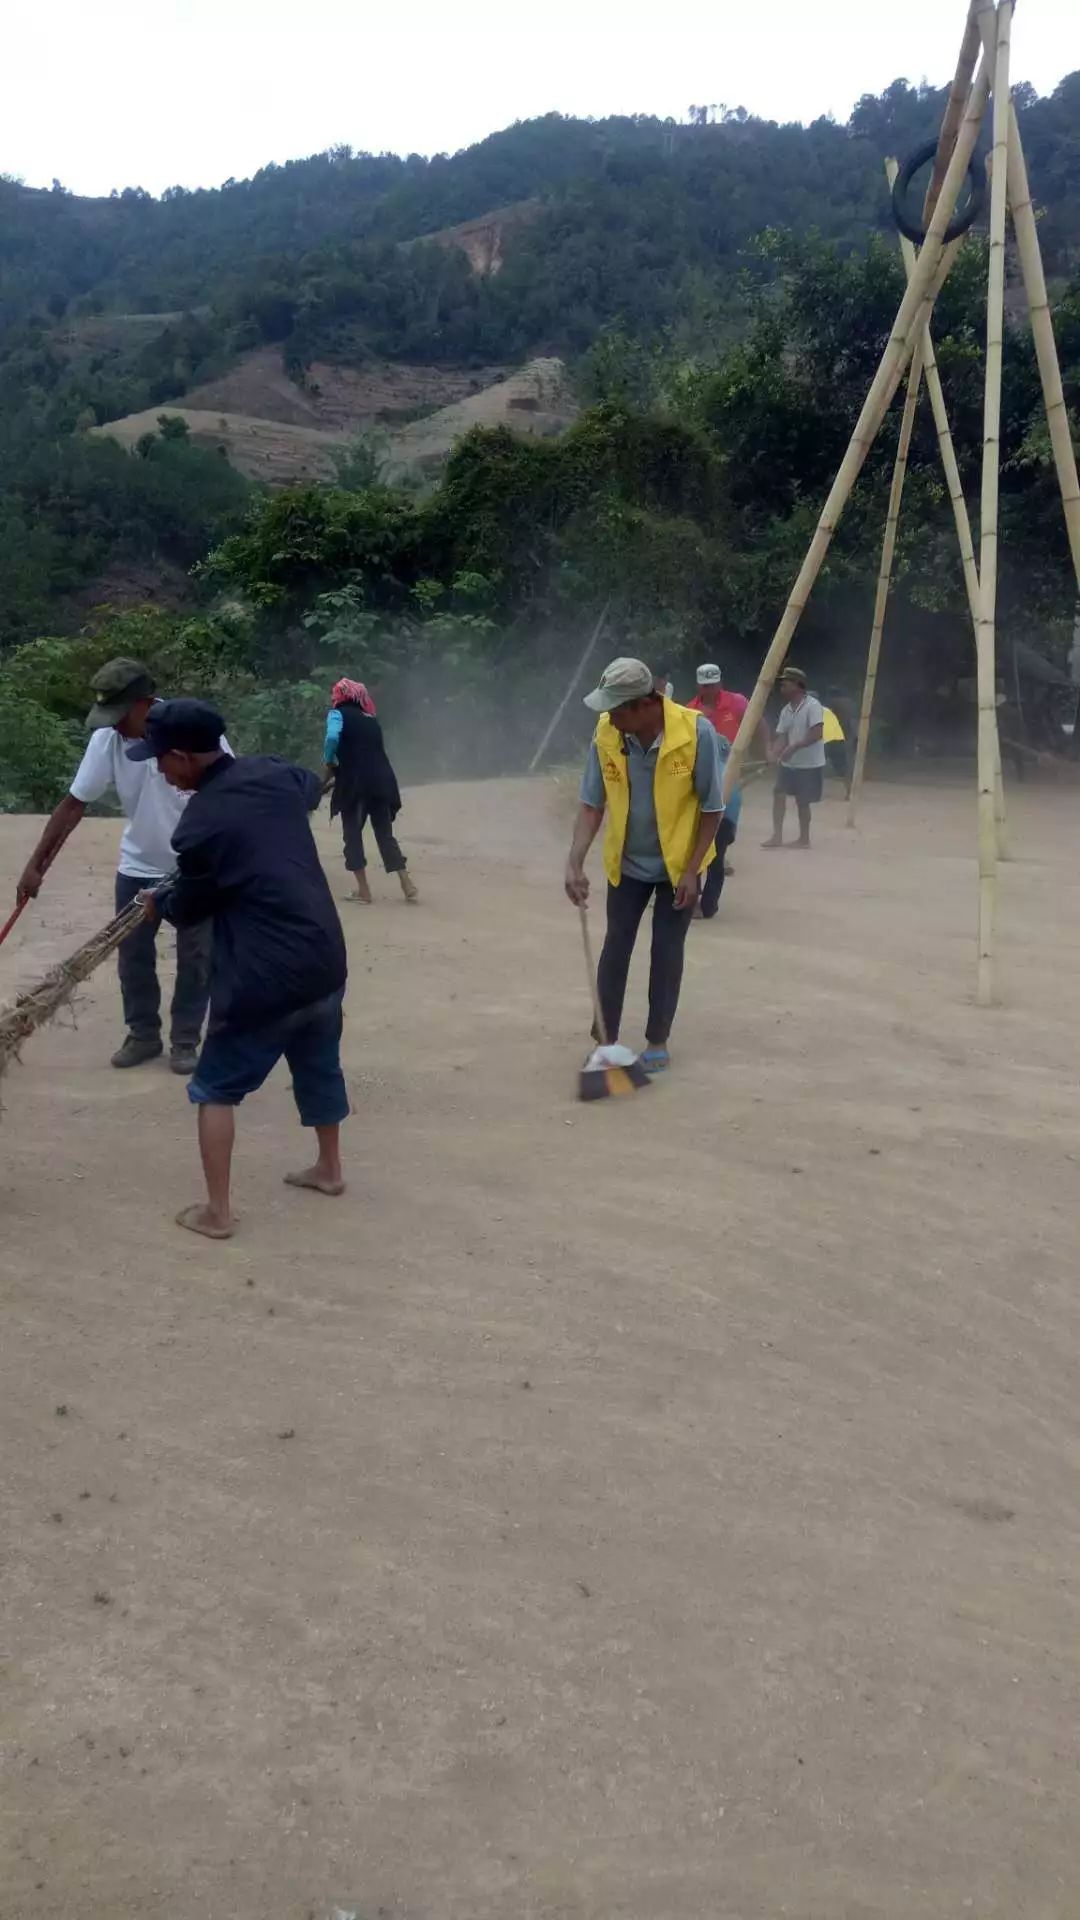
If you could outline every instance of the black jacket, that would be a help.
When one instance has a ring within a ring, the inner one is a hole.
[[[342,730],[338,743],[337,766],[330,816],[376,801],[389,803],[392,819],[401,809],[401,799],[396,776],[385,749],[381,727],[377,719],[365,713],[358,704],[350,703],[341,706]]]
[[[163,914],[177,926],[214,918],[210,997],[211,1020],[237,1027],[252,1027],[273,1021],[343,989],[348,969],[341,924],[317,853],[308,817],[320,798],[321,782],[315,773],[272,757],[248,757],[212,762],[172,836],[180,873],[161,905]]]

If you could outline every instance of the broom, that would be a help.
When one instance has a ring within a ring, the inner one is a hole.
[[[0,929],[0,945],[2,945],[14,928],[29,903],[32,896],[26,894],[17,904]],[[61,841],[41,863],[40,872],[43,877],[55,859],[63,843]]]
[[[144,920],[147,909],[143,902],[136,899],[67,959],[57,964],[35,985],[20,993],[8,1007],[0,1009],[0,1083],[10,1063],[19,1056],[23,1043],[37,1030],[51,1021],[65,1004],[70,1001],[78,987]],[[147,892],[164,892],[166,883]]]
[[[600,1001],[585,904],[578,903],[586,967],[594,1015],[594,1032],[600,1043],[594,1050],[579,1073],[578,1096],[581,1101],[591,1101],[605,1097],[627,1095],[649,1085],[649,1076],[639,1057],[624,1045],[608,1043],[606,1026]]]

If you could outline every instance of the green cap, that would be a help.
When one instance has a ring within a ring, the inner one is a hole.
[[[86,723],[88,728],[116,727],[137,701],[154,697],[155,687],[153,677],[143,663],[129,658],[119,657],[106,662],[92,678],[91,684],[96,700],[88,715]]]

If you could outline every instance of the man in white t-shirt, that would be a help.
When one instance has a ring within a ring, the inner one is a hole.
[[[787,666],[781,677],[781,690],[786,702],[779,716],[769,758],[778,767],[773,799],[773,835],[763,843],[767,850],[783,846],[783,828],[788,796],[795,799],[799,822],[799,839],[793,844],[801,850],[810,849],[811,807],[822,799],[826,755],[823,741],[824,711],[818,699],[807,692],[806,676],[800,668]]]
[[[189,797],[167,784],[153,759],[135,764],[126,758],[126,744],[146,736],[146,718],[156,699],[153,678],[142,663],[123,658],[108,661],[91,681],[96,700],[86,723],[94,730],[68,793],[53,812],[18,884],[18,900],[36,896],[48,867],[91,804],[113,788],[127,819],[121,842],[115,894],[118,913],[144,889],[171,872],[177,864],[170,841]],[[127,1035],[111,1062],[117,1068],[133,1067],[162,1055],[161,994],[156,965],[157,921],[147,920],[118,948],[118,968]],[[212,922],[178,931],[176,984],[171,1007],[169,1064],[175,1073],[186,1075],[193,1071],[207,1005]]]

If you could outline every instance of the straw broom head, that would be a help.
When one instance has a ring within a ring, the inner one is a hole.
[[[70,1002],[78,987],[121,943],[145,918],[146,909],[141,902],[135,901],[66,960],[57,964],[34,986],[19,994],[9,1006],[0,1010],[0,1080],[29,1037],[53,1019],[63,1006]]]

